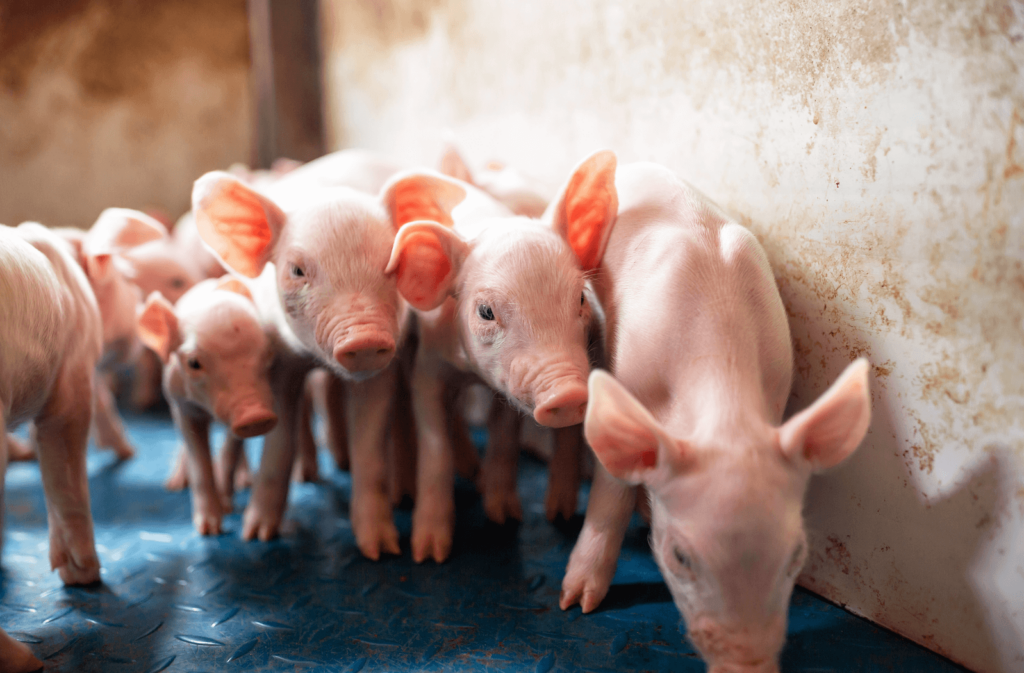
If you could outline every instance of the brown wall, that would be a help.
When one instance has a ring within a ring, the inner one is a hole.
[[[245,0],[5,0],[0,3],[0,223],[12,225],[31,218],[49,225],[88,226],[104,207],[161,207],[175,217],[188,208],[191,182],[205,171],[251,160],[252,115],[249,82],[249,51]]]

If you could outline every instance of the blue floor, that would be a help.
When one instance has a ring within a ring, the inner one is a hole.
[[[599,611],[584,617],[577,608],[565,613],[556,607],[561,578],[579,523],[559,530],[546,522],[543,515],[544,469],[524,457],[520,482],[526,521],[520,526],[499,527],[486,523],[476,494],[461,484],[455,546],[449,563],[415,565],[408,556],[409,511],[397,513],[405,555],[374,564],[358,555],[346,511],[350,479],[321,456],[323,483],[294,485],[284,537],[273,543],[241,543],[238,513],[228,518],[226,535],[201,539],[192,531],[188,493],[167,493],[162,486],[176,448],[176,436],[166,416],[136,416],[127,423],[140,455],[121,466],[109,454],[91,453],[89,467],[98,550],[103,567],[103,584],[93,589],[64,588],[48,568],[46,522],[37,466],[14,464],[7,473],[7,524],[0,589],[0,625],[33,649],[49,671],[83,672],[236,671],[703,671],[704,665],[686,641],[684,628],[648,550],[645,529],[635,525],[627,538],[612,590]],[[946,660],[798,589],[792,601],[788,643],[782,657],[782,671],[867,671],[938,672],[963,670]],[[249,494],[243,492],[235,501],[240,512]]]

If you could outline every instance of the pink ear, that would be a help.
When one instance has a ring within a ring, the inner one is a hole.
[[[455,279],[469,250],[469,245],[451,229],[434,222],[413,222],[403,226],[396,236],[391,257],[385,273],[397,272],[397,283],[400,294],[417,310],[428,311],[440,306],[450,293]]]
[[[109,279],[115,268],[113,264],[113,258],[111,254],[84,255],[84,266],[86,275],[93,284],[102,284]]]
[[[83,242],[83,248],[86,254],[93,255],[116,253],[156,240],[168,237],[166,229],[155,219],[140,211],[121,208],[106,208],[87,233]]]
[[[455,147],[450,145],[446,150],[441,160],[439,169],[442,174],[452,177],[470,184],[475,184],[473,180],[471,171],[466,163]]]
[[[659,454],[659,438],[665,435],[658,424],[642,404],[608,373],[601,370],[593,370],[590,375],[588,383],[588,405],[584,422],[584,434],[599,461],[612,476],[635,485],[641,483],[648,472],[657,465]]]
[[[154,291],[147,299],[138,319],[138,329],[140,341],[155,352],[165,364],[168,360],[170,353],[180,345],[178,322],[172,306],[159,291]]]
[[[793,417],[779,429],[779,444],[784,454],[791,458],[801,457],[808,461],[815,470],[827,469],[842,462],[855,450],[862,440],[870,424],[871,410],[868,382],[869,363],[865,358],[860,358],[847,367],[839,379],[810,407]]]
[[[221,277],[216,285],[216,289],[226,291],[233,292],[252,300],[253,298],[247,286],[242,281],[237,278],[228,275]]]
[[[402,173],[395,177],[383,189],[382,200],[390,215],[396,230],[409,222],[425,220],[439,223],[448,226],[453,226],[451,212],[466,196],[466,190],[453,179],[429,172],[420,171],[413,173]]]
[[[196,226],[201,238],[228,267],[247,277],[254,278],[260,274],[268,261],[285,223],[285,215],[274,203],[227,173],[211,172],[198,179],[194,185],[192,199]]]
[[[579,259],[584,270],[589,271],[597,268],[604,253],[605,246],[618,212],[618,203],[615,179],[617,160],[614,152],[603,150],[590,155],[576,168],[553,207],[553,219],[551,225],[555,231],[565,238]]]

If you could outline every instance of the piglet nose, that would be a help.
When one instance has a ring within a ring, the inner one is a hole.
[[[389,364],[395,353],[395,346],[394,339],[386,333],[376,333],[349,338],[336,346],[333,354],[336,361],[349,372],[368,372],[380,370]]]
[[[561,384],[540,397],[540,403],[535,407],[534,418],[540,424],[548,427],[557,428],[571,426],[582,422],[585,414],[588,395],[587,389],[583,382],[571,382]]]
[[[268,409],[257,407],[256,408],[246,409],[232,419],[231,426],[231,431],[234,436],[241,438],[255,437],[267,433],[275,427],[278,419],[274,413]]]

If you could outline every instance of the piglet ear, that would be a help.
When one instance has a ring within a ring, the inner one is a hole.
[[[839,379],[810,407],[793,417],[779,429],[779,442],[782,452],[791,459],[802,458],[809,462],[813,470],[827,469],[840,463],[853,453],[864,437],[869,426],[871,414],[868,380],[869,363],[865,358],[860,358],[847,367]]]
[[[440,306],[451,292],[454,282],[465,259],[469,253],[470,246],[451,229],[434,222],[412,222],[401,227],[396,236],[390,260],[386,268],[386,273],[396,273],[398,288],[401,295],[417,310],[428,311]]]
[[[103,254],[85,255],[82,258],[84,262],[84,268],[86,275],[94,285],[103,285],[107,280],[111,279],[111,275],[115,272],[115,268],[112,255],[108,253]]]
[[[215,289],[232,292],[243,296],[251,300],[253,298],[247,286],[242,281],[237,278],[227,275],[220,278],[217,283]]]
[[[159,291],[154,291],[147,299],[138,319],[138,331],[141,342],[155,352],[166,365],[170,353],[177,349],[180,344],[179,330],[177,317],[172,306]]]
[[[658,463],[660,439],[665,437],[664,431],[643,405],[606,371],[595,370],[590,373],[588,384],[588,405],[584,422],[584,435],[601,464],[613,476],[634,485],[641,483],[649,472]]]
[[[83,239],[83,251],[87,256],[118,253],[151,241],[163,239],[168,236],[165,227],[152,217],[140,211],[121,208],[109,208],[104,210]]]
[[[473,180],[472,173],[461,155],[453,145],[449,145],[441,159],[439,170],[443,174],[465,182],[469,184],[475,184]]]
[[[285,215],[276,204],[227,173],[216,171],[205,174],[195,182],[192,195],[193,212],[197,229],[200,236],[226,266],[251,279],[259,276],[269,259],[285,224]]]
[[[601,150],[584,159],[574,171],[557,199],[551,207],[551,227],[565,239],[579,258],[584,271],[591,271],[598,267],[603,256],[606,244],[618,212],[618,202],[615,180],[617,161],[615,154],[608,150]]]
[[[466,196],[466,190],[453,179],[430,172],[419,171],[412,173],[401,173],[393,178],[383,189],[381,198],[396,230],[410,222],[423,220],[435,222],[451,227],[454,223],[450,213]]]

